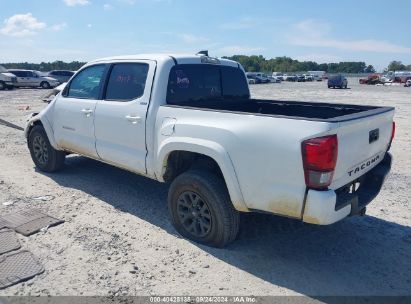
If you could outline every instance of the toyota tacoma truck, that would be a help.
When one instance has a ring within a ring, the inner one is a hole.
[[[171,221],[178,232],[188,239],[211,246],[222,247],[236,239],[240,223],[240,212],[264,212],[297,219],[311,224],[326,225],[334,223],[348,216],[364,214],[366,206],[377,196],[390,170],[392,158],[389,151],[394,135],[394,108],[360,105],[256,99],[251,97],[245,72],[240,64],[229,60],[210,57],[206,51],[195,55],[141,55],[105,58],[88,63],[76,73],[45,109],[29,118],[25,131],[32,159],[39,170],[52,173],[63,167],[66,155],[73,153],[87,157],[169,184],[168,205]]]

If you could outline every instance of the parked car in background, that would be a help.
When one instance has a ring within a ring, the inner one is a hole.
[[[290,82],[296,82],[297,80],[297,76],[295,75],[285,75],[284,78],[285,76],[284,80]]]
[[[246,73],[246,77],[248,82],[248,84],[254,84],[261,83],[254,77],[256,76],[251,74],[253,73]]]
[[[336,75],[332,76],[329,76],[328,79],[328,88],[341,88],[339,89],[347,88],[348,84],[347,78],[341,75]]]
[[[284,73],[278,72],[273,72],[272,75],[272,77],[274,77],[280,80],[280,81],[284,81],[285,80],[284,77]]]
[[[299,75],[295,76],[297,77],[297,82],[305,82],[306,80],[304,75]]]
[[[67,82],[74,74],[76,72],[65,70],[53,70],[55,71],[50,71],[48,74],[48,76],[56,79],[61,83]]]
[[[363,78],[359,79],[359,83],[361,84],[374,85],[382,83],[381,80],[381,76],[383,75],[379,74],[375,73],[375,74],[368,75],[368,77],[367,78]]]
[[[248,84],[256,84],[256,80],[252,78],[247,77]]]
[[[306,74],[304,75],[305,79],[306,82],[310,82],[314,81],[314,79],[313,75]]]
[[[310,75],[313,77],[313,81],[322,81],[323,80],[323,76],[321,76],[316,74],[312,75],[314,74]]]
[[[269,83],[270,81],[270,80],[267,75],[268,74],[262,73],[256,73],[256,76],[261,79],[261,83]]]
[[[270,82],[266,74],[262,73],[251,72],[247,72],[246,75],[247,75],[247,79],[253,79],[255,84],[267,83]],[[250,81],[249,82],[250,84]]]
[[[314,78],[314,80],[318,81],[322,81],[323,79],[327,79],[327,76],[325,71],[308,71],[308,74],[313,76]]]
[[[411,87],[411,78],[409,81],[408,79],[404,86],[407,87]]]
[[[60,84],[58,80],[54,78],[46,76],[42,76],[39,72],[31,70],[11,69],[8,71],[17,76],[17,81],[15,84],[16,87],[40,87],[44,89],[54,88]]]
[[[0,66],[0,90],[11,89],[13,89],[17,81],[17,77],[13,74],[9,72],[2,66]]]
[[[274,76],[267,76],[270,82],[273,83],[281,83],[282,80],[278,77]]]

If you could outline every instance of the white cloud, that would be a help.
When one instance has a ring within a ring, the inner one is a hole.
[[[180,39],[182,39],[185,43],[192,44],[196,44],[205,43],[209,41],[209,39],[207,38],[194,35],[185,33],[179,35]]]
[[[28,36],[36,34],[38,30],[44,29],[46,27],[46,23],[38,21],[35,17],[34,18],[30,12],[26,14],[16,14],[9,18],[4,20],[4,27],[0,29],[0,33],[4,35],[17,37],[21,37]]]
[[[288,38],[289,42],[294,45],[310,47],[331,48],[347,51],[357,51],[383,53],[407,54],[411,53],[411,47],[407,47],[384,41],[370,39],[358,40],[342,40],[331,38],[330,35],[332,29],[330,24],[311,19],[308,19],[294,25],[294,30]]]
[[[67,23],[65,22],[57,24],[56,24],[50,27],[50,28],[52,31],[56,31],[57,32],[62,30],[66,28],[67,27]]]
[[[251,55],[251,54],[255,55],[256,52],[260,52],[265,50],[265,49],[261,47],[247,46],[235,45],[231,45],[233,46],[225,46],[215,51],[219,53],[219,54],[226,55]]]
[[[69,6],[73,7],[74,6],[82,6],[87,5],[91,3],[89,0],[63,0],[66,5]]]
[[[92,24],[87,24],[87,26],[88,28],[92,28]]]
[[[110,10],[112,10],[114,7],[111,5],[107,3],[103,5],[103,9],[107,11]]]

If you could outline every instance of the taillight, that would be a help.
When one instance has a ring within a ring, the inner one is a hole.
[[[310,139],[302,142],[302,154],[305,176],[305,180],[307,187],[317,189],[326,189],[331,184],[337,160],[338,152],[338,143],[337,134],[328,136]]]
[[[395,122],[392,123],[391,137],[390,142],[388,148],[388,150],[390,150],[393,140],[395,136],[396,126]]]

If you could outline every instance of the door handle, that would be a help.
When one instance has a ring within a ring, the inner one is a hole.
[[[89,109],[82,109],[81,111],[86,117],[90,117],[93,112],[93,110]]]
[[[141,121],[141,117],[137,116],[128,115],[124,117],[133,124],[136,124],[140,122]]]

